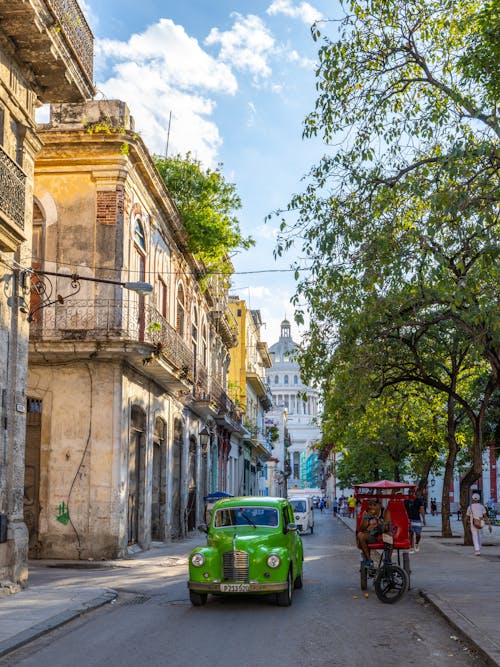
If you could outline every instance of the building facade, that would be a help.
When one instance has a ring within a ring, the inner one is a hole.
[[[298,345],[292,338],[290,321],[284,319],[281,324],[281,331],[279,341],[269,347],[272,365],[266,372],[275,405],[284,409],[287,415],[286,422],[289,440],[288,457],[290,467],[288,485],[298,488],[311,487],[320,487],[323,482],[323,463],[319,460],[314,445],[321,441],[321,431],[319,425],[318,395],[316,391],[302,382],[299,366],[296,360]]]
[[[238,328],[238,341],[236,346],[231,349],[231,360],[229,378],[229,385],[232,399],[243,410],[246,433],[240,442],[234,441],[229,464],[239,471],[230,492],[236,495],[267,495],[267,488],[265,482],[265,464],[271,455],[272,451],[266,425],[266,413],[272,408],[272,398],[266,377],[266,370],[271,364],[267,343],[261,340],[262,321],[260,311],[248,309],[246,302],[235,295],[230,300],[230,309]]]
[[[52,106],[50,122],[39,128],[44,147],[36,162],[34,198],[32,270],[25,272],[31,283],[29,298],[30,348],[27,405],[25,516],[28,527],[31,557],[87,559],[124,557],[131,548],[149,549],[152,541],[180,538],[204,519],[204,496],[224,483],[225,467],[233,433],[244,434],[241,418],[226,392],[231,347],[237,343],[237,329],[227,308],[227,292],[214,278],[204,291],[199,284],[204,267],[187,251],[182,221],[151,157],[136,130],[126,104],[116,100]],[[209,441],[203,444],[199,433],[208,429]],[[152,294],[143,294],[144,285],[152,287]]]
[[[0,295],[0,355],[3,361],[0,367],[1,417],[0,438],[0,582],[6,581],[18,586],[27,580],[28,534],[23,516],[25,441],[27,401],[26,392],[29,326],[27,322],[23,299],[22,267],[28,265],[31,252],[34,160],[42,145],[35,122],[35,109],[43,103],[81,102],[93,98],[93,36],[76,0],[8,0],[0,3],[0,279],[3,285]]]

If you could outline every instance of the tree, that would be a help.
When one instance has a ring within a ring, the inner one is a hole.
[[[412,351],[395,345],[381,346],[388,336],[407,327],[418,330],[421,342],[430,335],[428,350],[436,334],[457,337],[489,363],[494,384],[500,387],[499,208],[500,127],[495,94],[499,61],[486,18],[496,15],[492,4],[475,0],[350,0],[336,37],[322,36],[318,26],[313,27],[313,38],[324,40],[319,50],[316,108],[305,120],[304,136],[321,136],[330,149],[308,173],[304,190],[293,196],[286,209],[275,213],[281,217],[281,232],[276,252],[281,255],[300,238],[308,271],[302,275],[299,266],[296,303],[305,302],[313,323],[307,344],[311,350],[335,348],[344,334],[356,342],[357,331],[364,330],[363,342],[378,341],[368,365],[380,354],[379,365],[397,355],[394,364]],[[484,416],[492,386],[488,381],[479,407],[462,405],[474,427],[474,445],[471,451],[472,466],[461,489],[462,501],[468,485],[481,474],[481,435],[476,431]],[[483,65],[492,57],[491,71],[483,75]]]
[[[282,218],[277,253],[282,254],[300,238],[310,271],[302,277],[298,266],[297,304],[304,296],[308,309],[327,327],[332,317],[341,322],[372,294],[387,294],[395,285],[406,284],[412,288],[403,307],[430,323],[450,319],[470,337],[491,366],[496,382],[500,384],[500,315],[498,286],[500,281],[498,218],[499,206],[500,126],[490,80],[483,82],[478,73],[480,59],[472,66],[473,47],[464,54],[463,44],[474,43],[482,5],[479,1],[393,0],[352,0],[335,42],[326,37],[319,51],[316,108],[305,121],[304,136],[322,135],[326,144],[337,144],[310,171],[304,191],[293,196],[286,210],[275,212]],[[318,27],[312,28],[315,39],[321,38]]]
[[[248,249],[255,243],[250,237],[244,238],[241,233],[238,220],[234,214],[241,206],[241,201],[236,192],[235,185],[227,182],[221,173],[222,165],[213,170],[203,168],[201,163],[188,153],[185,158],[179,155],[171,157],[155,157],[156,166],[174,201],[187,231],[187,249],[204,263],[208,274],[215,273],[230,274],[232,269],[229,259],[230,254],[240,249]]]

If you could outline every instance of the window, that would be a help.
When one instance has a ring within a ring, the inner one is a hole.
[[[207,328],[205,324],[204,324],[202,328],[201,354],[202,358],[202,363],[206,366],[207,366],[208,358],[208,353],[207,332]]]
[[[160,276],[158,279],[157,302],[157,307],[160,314],[167,320],[167,287],[163,279]]]
[[[142,251],[146,252],[146,243],[144,229],[142,224],[140,220],[136,219],[134,231],[134,240],[137,245]]]
[[[177,290],[176,315],[176,330],[179,335],[184,336],[185,330],[185,296],[183,287],[180,283]]]
[[[289,384],[289,377],[290,376],[286,375],[284,377],[284,384],[287,385]]]
[[[294,385],[297,385],[298,383],[298,376],[296,375],[294,375]]]
[[[274,381],[275,385],[279,384],[279,376],[277,375],[275,375]]]

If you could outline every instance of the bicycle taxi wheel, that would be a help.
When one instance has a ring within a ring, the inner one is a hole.
[[[409,585],[409,578],[407,572],[399,566],[394,564],[390,564],[381,567],[374,581],[374,588],[378,599],[382,602],[390,604],[397,601],[407,592]]]

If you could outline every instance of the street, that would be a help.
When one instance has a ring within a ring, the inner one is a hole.
[[[133,665],[191,667],[288,665],[309,667],[382,665],[479,666],[486,664],[418,594],[417,589],[412,589],[395,605],[387,605],[379,602],[370,583],[367,598],[359,589],[358,552],[353,543],[353,534],[327,510],[322,513],[315,510],[315,534],[303,536],[306,558],[303,590],[295,591],[292,607],[278,608],[272,598],[259,597],[221,598],[210,597],[205,607],[193,609],[188,598],[185,562],[164,561],[133,571],[124,567],[80,571],[77,575],[118,592],[116,601],[88,614],[46,635],[0,660],[0,665],[71,667],[126,667]],[[71,583],[75,575],[71,570],[53,569],[55,581]]]

